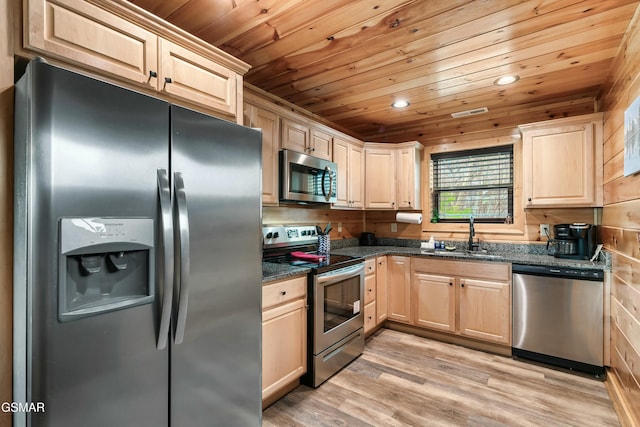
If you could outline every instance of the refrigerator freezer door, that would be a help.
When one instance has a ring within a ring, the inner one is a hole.
[[[14,425],[55,426],[162,426],[168,424],[167,396],[169,351],[156,350],[161,291],[154,289],[152,302],[63,322],[58,321],[58,269],[60,253],[60,218],[150,218],[158,228],[157,168],[168,169],[168,103],[45,64],[32,62],[16,87],[15,166],[15,210],[14,321],[14,401],[44,402],[45,412],[14,414]],[[116,254],[99,268],[111,268],[123,275],[134,268],[131,257],[126,265]],[[87,257],[84,268],[95,273],[99,267]],[[153,264],[148,278],[155,287],[155,268]],[[157,253],[161,252],[160,242],[153,242]]]
[[[183,300],[186,296],[179,288],[174,293],[181,317],[186,306],[185,328],[182,343],[171,345],[171,425],[226,426],[259,426],[261,421],[261,213],[261,136],[259,132],[172,105],[172,145],[171,166],[174,179],[178,172],[182,176],[188,214],[190,261],[188,303]],[[181,269],[180,258],[177,253],[176,276]]]

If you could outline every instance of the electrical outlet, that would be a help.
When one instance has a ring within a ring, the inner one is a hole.
[[[337,232],[340,233],[342,232],[342,223],[340,222],[338,222],[338,225]]]
[[[549,238],[550,234],[550,231],[549,224],[540,224],[540,236]]]
[[[391,223],[391,232],[397,232],[397,223]]]

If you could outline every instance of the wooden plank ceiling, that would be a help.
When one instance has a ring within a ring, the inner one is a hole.
[[[497,136],[510,132],[520,123],[594,112],[596,98],[611,68],[613,59],[624,46],[624,34],[638,8],[640,0],[476,0],[130,0],[135,4],[243,60],[251,65],[246,81],[337,124],[363,140],[388,142],[414,140],[430,143],[445,143],[493,130]],[[487,107],[488,113],[454,120],[450,113]],[[517,74],[521,79],[510,86],[495,86],[494,81],[505,74]],[[404,109],[391,109],[391,103],[400,97],[411,103]]]

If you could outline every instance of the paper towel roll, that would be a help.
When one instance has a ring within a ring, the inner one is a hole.
[[[396,216],[396,221],[401,223],[420,224],[422,223],[422,215],[421,213],[399,212],[398,212]]]

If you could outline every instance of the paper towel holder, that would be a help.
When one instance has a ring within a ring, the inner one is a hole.
[[[402,223],[417,224],[421,224],[422,222],[423,216],[422,218],[422,213],[408,212],[397,212],[396,217],[396,222]]]

